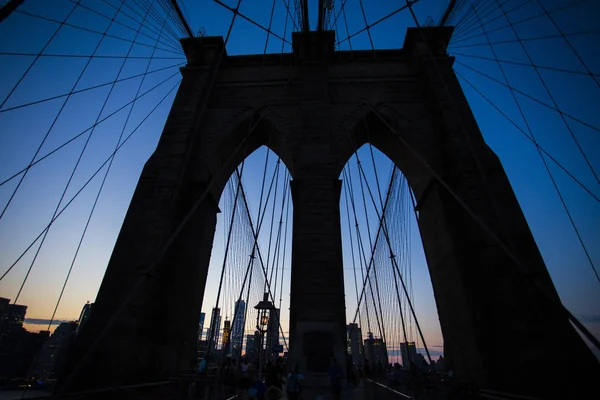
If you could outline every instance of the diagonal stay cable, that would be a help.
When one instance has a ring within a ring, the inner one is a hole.
[[[371,267],[375,269],[375,250],[378,244],[380,236],[379,235],[380,231],[378,228],[374,243],[372,241],[368,219],[366,222],[370,247],[369,246],[371,260],[368,263],[364,247],[365,246],[359,227],[354,196],[354,192],[351,169],[348,167],[347,176],[349,190],[351,194],[350,198],[355,221],[355,226],[357,241],[357,247],[361,265],[361,274],[363,266],[365,270],[363,278],[363,286],[366,291],[366,284],[368,283],[368,287],[371,294],[371,299],[373,306],[373,311],[375,315],[375,321],[381,334],[382,331],[382,323],[380,320],[380,313],[378,313],[377,304],[375,303],[374,292],[372,285],[372,279],[370,276]],[[365,299],[365,310],[369,331],[372,331],[368,307],[369,299]],[[359,175],[359,182],[361,182],[361,191],[364,208],[366,205],[361,178]],[[365,210],[365,219],[367,219],[366,212]]]
[[[562,6],[557,7],[551,10],[548,10],[548,13],[554,13],[560,11],[585,3],[592,1],[598,1],[596,0],[579,0],[577,1],[572,1]],[[513,22],[513,25],[518,25],[522,23],[530,21],[544,16],[546,13],[541,13]],[[483,33],[479,33],[465,38],[458,38],[455,40],[451,40],[451,43],[456,43],[466,41],[473,39],[477,37],[483,36]],[[501,25],[501,26],[488,30],[488,34],[497,31],[507,28],[510,25]],[[500,16],[493,19],[485,22],[487,24],[501,18]]]
[[[514,91],[514,92],[519,94],[547,108],[565,116],[585,126],[598,132],[600,132],[600,128],[599,128],[576,117],[542,101],[510,85],[496,79],[464,63],[457,59],[455,62],[472,71],[487,78],[496,83]]]
[[[342,170],[343,180],[348,183],[344,187],[347,195],[350,200],[350,204],[352,207],[352,212],[354,219],[354,226],[356,233],[357,256],[361,273],[361,282],[363,282],[362,288],[363,292],[366,288],[366,280],[368,277],[369,268],[363,264],[363,257],[361,257],[361,245],[362,241],[360,237],[360,233],[354,198],[354,190],[351,183],[351,170],[347,166]],[[365,311],[368,331],[371,331],[371,325],[369,313],[368,301],[365,301]],[[362,295],[359,297],[357,288],[357,312],[360,320],[361,319],[360,312],[360,306],[362,299]],[[375,243],[377,244],[378,240],[378,236],[376,236]],[[356,320],[356,314],[355,316],[354,323]]]
[[[373,198],[368,182],[364,173],[360,174],[362,167],[360,160],[358,156],[358,152],[354,152],[357,164],[357,168],[359,171],[359,181],[366,227],[368,236],[371,254],[376,254],[377,244],[373,244],[372,239],[365,195],[364,186],[366,185],[372,200]],[[375,294],[371,286],[371,290],[372,300],[378,321],[380,332],[385,342],[386,338],[385,329],[383,321],[383,308],[382,310],[378,274],[378,268],[374,268],[376,263],[373,263],[373,276],[375,283],[375,290],[377,294],[377,305],[375,302]],[[373,202],[376,213],[378,213],[377,206],[373,200]],[[366,258],[363,251],[363,257],[366,265]],[[379,314],[376,313],[379,308]],[[365,184],[362,183],[364,179]]]
[[[93,56],[82,54],[50,54],[47,53],[43,54],[39,54],[40,57],[70,58],[88,58]],[[29,56],[33,57],[38,56],[36,53],[12,52],[0,52],[0,56]],[[97,59],[121,59],[126,57],[123,55],[94,55],[93,57]],[[177,57],[172,56],[166,57],[153,57],[154,60],[180,60],[185,59],[185,55],[181,55]],[[151,58],[148,56],[129,56],[128,59],[146,59]]]
[[[371,24],[369,24],[365,27],[354,33],[350,35],[344,39],[337,42],[336,45],[339,45],[347,41],[365,31],[377,25],[393,16],[402,11],[409,8],[409,5],[404,5],[402,6],[376,21]],[[411,5],[419,2],[419,0],[410,0],[409,3]]]
[[[471,28],[473,24],[474,17],[472,13],[464,11],[467,1],[455,1],[455,4],[450,14],[444,22],[443,26],[454,26],[456,35],[462,32]],[[494,3],[490,1],[475,0],[475,2],[469,0],[469,3],[473,5],[473,7],[479,8],[481,13],[486,13],[486,16],[493,14],[496,10],[494,7]],[[531,0],[526,0],[521,3],[525,4]],[[512,0],[506,0],[506,4]]]
[[[340,9],[336,15],[333,22],[332,26],[337,26],[337,22],[341,13],[344,11],[347,0],[343,0],[341,5]]]
[[[235,14],[259,28],[271,35],[281,40],[290,45],[291,45],[291,42],[277,34],[268,28],[267,28],[255,21],[251,18],[241,13],[237,7],[235,8],[231,7],[220,0],[211,0],[216,3]]]
[[[286,196],[287,200],[286,204],[285,219],[284,233],[282,261],[280,288],[279,301],[279,308],[281,309],[282,300],[283,286],[284,273],[286,269],[282,266],[286,265],[286,259],[287,243],[288,231],[289,209],[290,204],[292,201],[291,197],[291,193],[289,181],[291,177],[288,170],[287,179],[288,177],[288,188],[286,191]]]
[[[72,272],[80,250],[96,208],[113,163],[115,157],[112,157],[109,162],[103,178],[90,211],[85,225],[65,279],[48,325],[48,329],[49,331],[56,314],[56,313],[60,305],[65,290]],[[135,101],[129,110],[113,152],[116,152],[120,145],[135,105]],[[133,99],[138,97],[152,61],[150,58],[146,66],[144,75],[139,84]],[[155,46],[152,53],[152,57],[155,54],[158,43],[163,31],[161,31],[158,38],[156,39]]]
[[[529,41],[534,41],[557,38],[561,38],[564,36],[560,34],[551,34],[542,36],[526,38],[514,39],[510,39],[491,42],[492,45],[504,44],[524,42]],[[596,34],[600,33],[600,29],[590,29],[581,31],[568,33],[563,34],[566,36],[578,36]],[[451,43],[448,47],[448,50],[460,48],[479,47],[485,47],[490,45],[487,43],[480,43],[460,45],[456,45]]]
[[[510,64],[529,67],[548,70],[552,71],[583,75],[586,76],[592,76],[593,78],[600,77],[600,74],[589,72],[578,71],[569,69],[547,66],[532,64],[528,63],[509,60],[501,59],[497,59],[478,55],[468,54],[452,51],[451,55],[478,59],[492,61],[497,61],[506,64]]]
[[[294,30],[298,31],[299,29],[297,24],[291,13],[290,8],[290,0],[283,0],[283,2],[286,8],[286,13],[287,13],[285,21],[286,27],[289,19],[290,21],[291,19],[293,26]],[[286,36],[285,33],[285,28],[284,31],[284,37]]]
[[[597,78],[599,74],[593,74],[587,63],[583,59],[578,52],[574,47],[564,31],[560,27],[552,16],[550,11],[545,7],[541,1],[535,0],[537,4],[541,7],[544,12],[546,16],[552,23],[555,28],[562,36],[564,40],[575,55],[579,61],[586,70],[587,74],[591,76],[598,87],[600,88],[600,83]]]
[[[97,126],[106,121],[123,110],[128,106],[132,104],[137,100],[152,92],[177,75],[178,75],[178,71],[173,74],[149,89],[142,94],[128,102],[104,117],[86,129],[65,142],[43,156],[37,159],[25,168],[17,172],[10,177],[1,182],[0,183],[0,187],[21,174],[66,146],[85,134],[86,133]]]
[[[451,38],[451,42],[460,41],[460,38],[469,37],[467,36],[478,29],[472,27],[477,25],[477,19],[474,12],[470,12],[466,11],[464,15],[469,15],[469,22],[462,25],[462,27],[458,27]],[[487,4],[489,5],[488,10],[479,10],[479,14],[482,21],[489,16],[500,9],[497,3],[488,0]],[[535,0],[526,0],[520,2],[517,6],[509,10],[508,13],[512,13],[534,1]],[[494,17],[483,22],[489,24],[501,18],[501,14]],[[507,0],[501,4],[504,5],[508,4],[511,0]],[[494,7],[490,12],[490,7]],[[471,8],[477,8],[475,5]],[[483,14],[486,11],[488,13]]]
[[[372,50],[374,50],[374,46],[372,37],[371,32],[371,28],[368,23],[363,3],[363,0],[359,0],[359,4],[360,6],[361,12],[365,26],[369,40]]]
[[[155,34],[158,34],[156,25],[153,24],[152,21],[146,21],[144,25],[147,30]],[[138,24],[142,25],[138,19],[128,14],[125,10],[121,10],[121,14],[127,17]],[[126,2],[125,7],[129,9],[138,16],[141,17],[143,16],[138,11],[132,7]],[[177,46],[179,45],[176,37],[168,37],[169,42]],[[100,0],[104,3],[111,8],[116,9],[116,6],[115,6],[106,0]]]
[[[364,296],[365,296],[365,291],[367,286],[367,282],[369,278],[370,271],[374,264],[375,255],[375,251],[372,250],[368,264],[364,266],[366,270],[363,280],[362,288],[357,305],[357,309],[355,315],[353,319],[353,323],[355,323],[359,313],[360,305]],[[384,224],[382,223],[383,215],[385,215],[387,208],[389,204],[389,198],[391,194],[391,189],[387,194],[383,209],[381,214],[377,213],[378,218],[379,220],[377,232],[375,238],[375,245],[374,249],[377,247],[381,234]],[[363,256],[364,259],[364,253]]]
[[[271,272],[268,278],[269,282],[273,283],[272,279],[274,266],[270,269],[271,254],[271,250],[273,235],[273,230],[275,219],[275,212],[277,204],[278,186],[280,180],[279,175],[281,160],[278,160],[277,165],[275,169],[275,182],[274,195],[271,215],[270,217],[269,238],[267,248],[267,261],[266,259],[267,273]],[[282,200],[286,199],[282,196]],[[283,202],[282,204],[282,210],[283,208]],[[265,204],[265,209],[267,206]],[[276,288],[274,290],[276,293]],[[273,256],[273,260],[275,259]],[[276,280],[275,285],[276,287]]]
[[[42,139],[30,161],[28,166],[25,171],[21,176],[16,186],[13,190],[7,202],[0,213],[0,220],[3,218],[7,210],[15,197],[28,173],[33,163],[46,142],[50,134],[67,104],[74,90],[84,75],[91,62],[92,58],[89,58],[71,88],[69,93],[56,114],[51,124],[45,133]],[[92,54],[92,57],[98,50],[105,37],[103,35],[96,45]],[[0,106],[0,110],[13,92],[12,91],[6,98],[4,102]],[[105,34],[110,29],[111,23],[105,28]],[[13,91],[18,87],[21,81],[20,81],[14,86]],[[23,78],[28,73],[29,68],[22,77]],[[73,9],[73,10],[77,8],[76,4]],[[40,51],[43,52],[45,47]],[[35,60],[31,65],[35,64]],[[52,39],[48,42],[49,44]]]
[[[223,281],[225,274],[233,231],[233,225],[234,225],[237,207],[237,203],[241,189],[241,178],[237,183],[235,191],[234,204],[227,232],[227,236],[224,253],[216,300],[214,309],[219,307],[219,303],[221,296]],[[206,355],[206,359],[208,360],[213,346],[213,340],[215,336],[214,329],[211,328],[209,338],[207,339],[208,347]],[[245,159],[241,166],[240,178],[244,173]],[[234,324],[236,315],[234,315],[233,322]],[[241,290],[243,291],[244,287],[243,284]]]
[[[113,17],[111,17],[92,8],[83,4],[80,4],[80,7],[89,11],[94,14],[109,20]],[[124,28],[135,32],[137,28],[132,28],[132,27],[115,19],[114,23],[123,27]],[[172,42],[168,43],[164,42],[160,42],[170,48],[174,50],[178,51],[179,49],[176,42]],[[140,35],[153,40],[156,38],[144,33],[140,32]],[[76,0],[67,0],[75,4]],[[124,14],[122,10],[119,10],[117,13],[117,16],[119,12]],[[138,21],[134,21],[141,25]]]
[[[15,11],[34,18],[45,20],[50,22],[59,23],[61,22],[52,18],[29,12],[20,10]],[[65,22],[63,25],[71,27],[80,30],[101,35],[103,33],[96,30]],[[133,42],[129,39],[107,33],[105,36],[108,37],[127,42]],[[163,48],[158,48],[161,50],[170,53],[177,54],[181,54],[183,51],[175,51]],[[152,45],[137,41],[132,43],[142,46],[152,48]]]
[[[597,174],[588,157],[581,146],[579,141],[562,113],[559,113],[560,117],[568,131],[583,159],[589,168],[596,181],[600,184],[600,179]],[[558,109],[558,104],[547,83],[537,68],[533,68],[539,80],[542,84],[551,101],[553,106]],[[533,61],[529,52],[521,40],[518,41],[519,45],[528,59],[529,63],[533,64]],[[511,29],[514,35],[520,40],[518,33],[511,23]],[[490,44],[494,57],[496,57],[495,51]],[[505,18],[510,22],[509,16],[505,13]],[[498,63],[503,73],[504,73],[500,63]],[[489,42],[489,38],[486,34],[486,38]],[[508,80],[505,75],[506,84]],[[561,32],[564,38],[565,37],[563,32]],[[599,283],[600,281],[600,277],[598,277]],[[501,9],[503,9],[501,5]]]
[[[20,77],[4,99],[0,104],[0,110],[11,97],[15,91],[20,85],[24,79],[39,59],[41,54],[43,53],[63,27],[68,23],[66,22],[71,16],[77,8],[78,4],[76,4],[62,21],[53,21],[59,24],[57,28],[46,42],[41,50],[37,53],[35,58],[25,71]],[[81,1],[79,0],[78,3]]]
[[[131,0],[136,4],[138,4],[138,7],[143,8],[148,7],[150,11],[148,20],[153,20],[161,25],[161,15],[159,11],[154,6],[157,2],[160,6],[162,0],[158,0],[155,4],[154,0],[151,6],[148,0]],[[184,37],[188,35],[184,33],[179,35],[173,28],[171,24],[167,24],[164,28],[166,31],[170,33],[173,38]],[[165,18],[169,19],[169,15]],[[143,5],[139,5],[138,1],[139,2]]]
[[[350,213],[350,207],[348,197],[348,190],[347,185],[344,185],[344,196],[346,207],[346,212],[348,224],[348,230],[350,246],[350,251],[352,264],[352,268],[354,280],[354,285],[357,305],[357,309],[359,309],[360,305],[357,274],[356,273],[356,260],[354,248],[354,242],[352,234],[352,227]],[[363,326],[361,317],[359,312],[359,323],[361,327]],[[347,341],[349,341],[351,336],[349,336]]]
[[[112,81],[88,87],[82,89],[74,90],[70,92],[26,103],[7,108],[0,109],[0,114],[6,112],[30,106],[65,97],[71,95],[80,93],[96,89],[110,85],[114,82],[115,83],[122,82],[141,77],[166,70],[170,68],[179,67],[185,64],[185,62],[181,62],[176,64],[164,67],[154,70],[130,76],[125,78],[117,79]],[[84,56],[87,57],[91,57],[98,58],[98,56]],[[117,57],[120,58],[125,58],[123,57]],[[2,184],[0,182],[0,187]]]
[[[283,266],[280,261],[281,259],[281,245],[282,243],[281,236],[283,225],[283,216],[285,208],[287,204],[287,198],[289,182],[289,171],[287,171],[283,178],[284,182],[282,193],[281,209],[279,215],[276,240],[273,261],[271,269],[271,275],[268,280],[275,282],[274,287],[274,292],[276,293],[278,288],[277,285],[280,268],[283,274]],[[273,271],[275,271],[275,276],[273,279]],[[280,300],[281,302],[281,295]]]
[[[85,152],[95,131],[94,127],[88,135],[63,191],[54,211],[51,220],[55,217],[60,208],[61,203],[64,199]],[[38,248],[31,262],[24,279],[15,298],[15,305],[21,293],[31,272],[48,234],[51,229],[47,229],[41,240]],[[68,97],[57,115],[53,123],[46,134],[44,140],[38,149],[33,159],[35,158],[41,149],[41,147],[51,131],[68,101]],[[95,122],[97,123],[110,97],[115,86],[114,82],[109,91],[98,114]],[[28,173],[24,173],[21,178],[10,199],[0,216],[1,218],[17,191],[21,183]],[[88,65],[92,58],[90,58],[73,87],[77,85]],[[116,78],[119,77],[126,63],[126,58],[124,58]],[[104,35],[96,46],[94,53],[98,50],[105,37]],[[106,28],[107,33],[113,24],[109,24]],[[128,51],[129,53],[133,47],[133,40]]]
[[[73,202],[79,195],[110,161],[123,146],[162,103],[175,88],[179,85],[180,81],[179,80],[148,114],[145,118],[141,120],[138,124],[119,146],[96,170],[92,175],[82,186],[60,210],[56,215],[37,236],[32,242],[0,277],[0,282],[25,255],[45,233],[60,216]],[[163,83],[176,75],[175,73],[173,76],[162,82]]]
[[[555,158],[536,141],[531,137],[515,122],[496,105],[466,78],[461,73],[456,71],[454,72],[462,79],[485,100],[515,127],[520,132],[540,150],[547,157],[552,161],[576,183],[595,200],[600,203],[600,198],[597,196],[570,172]]]
[[[600,277],[597,270],[583,241],[578,229],[575,224],[570,212],[567,208],[564,200],[552,175],[543,155],[540,153],[543,153],[557,165],[582,188],[596,200],[600,202],[600,199],[592,193],[578,180],[556,160],[541,147],[533,137],[531,137],[525,132],[514,122],[487,98],[465,78],[461,75],[456,73],[473,88],[489,103],[507,119],[535,145],[540,155],[546,170],[550,176],[553,185],[565,210],[578,239],[583,248],[585,255],[596,277],[600,282]]]
[[[600,283],[600,277],[587,248],[575,223],[571,213],[567,206],[563,196],[549,167],[546,160],[538,147],[536,147],[538,153],[542,161],[550,179],[564,209],[580,243],[587,259],[599,283]],[[585,154],[581,148],[570,127],[562,114],[561,113],[562,120],[569,131],[584,159],[590,168],[592,173],[598,182],[600,183],[599,179]],[[530,136],[535,141],[535,137],[525,116],[521,106],[516,96],[512,90],[511,93],[514,100],[525,123]],[[552,100],[555,107],[558,107],[553,97],[540,74],[536,69],[538,76]],[[509,82],[501,65],[499,64],[501,71],[506,82]],[[521,43],[524,51],[530,61],[531,59],[527,51]],[[490,46],[494,55],[496,54],[492,46]],[[518,36],[513,26],[514,34]]]
[[[396,258],[392,247],[385,219],[386,212],[382,209],[381,215],[376,206],[375,200],[367,181],[366,183],[369,194],[377,215],[378,220],[389,250],[391,260],[402,285],[405,294],[418,331],[425,348],[430,364],[431,362],[431,358],[422,332],[416,314],[413,303],[411,299],[403,277],[397,264]],[[366,180],[366,176],[359,163],[359,170],[362,174],[366,182]],[[388,197],[391,190],[391,186],[394,182],[390,180],[390,187],[388,190]],[[375,254],[375,248],[373,248],[371,257],[373,258]],[[398,292],[398,300],[400,299]]]
[[[268,294],[270,299],[273,304],[276,302],[275,293],[272,291],[267,272],[265,268],[265,263],[262,256],[258,243],[258,239],[260,231],[260,226],[255,230],[254,224],[253,224],[247,200],[244,189],[242,184],[241,191],[243,204],[246,211],[249,224],[251,229],[254,242],[254,247],[258,256],[260,263],[262,271],[266,284],[267,289],[263,292]],[[239,175],[239,171],[236,167],[236,174],[241,181],[241,177]],[[284,343],[287,348],[287,340],[283,336]],[[280,323],[280,330],[282,328]],[[254,255],[254,249],[253,252]]]

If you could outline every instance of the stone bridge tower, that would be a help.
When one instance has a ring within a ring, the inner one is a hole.
[[[294,208],[290,322],[290,362],[299,365],[315,383],[326,374],[329,356],[345,361],[345,304],[340,226],[340,172],[352,153],[369,141],[396,163],[408,180],[417,201],[418,220],[435,295],[446,351],[456,378],[490,388],[519,393],[541,394],[553,380],[579,383],[582,369],[598,371],[598,363],[570,324],[519,205],[498,158],[485,143],[452,68],[453,60],[446,52],[452,28],[409,29],[402,50],[335,52],[333,31],[294,33],[292,54],[227,56],[221,36],[181,40],[189,63],[181,69],[183,79],[156,150],[145,165],[115,247],[90,318],[79,337],[68,368],[73,372],[62,387],[68,391],[165,379],[173,372],[194,367],[196,343],[195,334],[206,280],[221,192],[236,166],[254,150],[264,144],[281,157],[293,177],[291,188]],[[159,252],[184,220],[185,224],[158,263]],[[570,372],[555,368],[561,365],[579,365]]]

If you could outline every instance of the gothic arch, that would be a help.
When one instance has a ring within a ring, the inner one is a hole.
[[[377,110],[368,112],[350,129],[345,134],[347,136],[340,147],[340,155],[337,167],[340,174],[342,170],[353,154],[365,144],[370,143],[389,158],[402,172],[406,177],[412,190],[418,195],[423,192],[430,179],[431,175],[422,161],[424,161],[433,166],[436,162],[437,154],[434,132],[427,118],[418,118],[410,121],[400,112],[390,107],[380,106]],[[424,158],[419,160],[418,155]]]
[[[223,136],[216,147],[216,151],[212,158],[209,168],[211,179],[215,179],[212,190],[213,197],[218,203],[227,182],[240,164],[251,154],[263,145],[278,156],[293,177],[293,166],[291,154],[286,145],[285,134],[279,130],[265,113],[256,112],[241,121],[229,132]]]

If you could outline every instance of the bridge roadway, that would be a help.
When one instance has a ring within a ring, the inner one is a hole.
[[[390,400],[405,400],[414,399],[414,397],[409,396],[396,390],[394,390],[381,383],[371,380],[364,379],[360,386],[352,388],[345,388],[342,393],[340,400],[369,400],[373,399]],[[312,392],[308,390],[304,395],[303,400],[333,400],[333,396],[327,391],[318,391]]]

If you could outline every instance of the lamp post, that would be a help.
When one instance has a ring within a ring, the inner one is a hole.
[[[260,381],[262,375],[262,367],[261,363],[263,350],[264,340],[264,333],[267,332],[270,314],[270,311],[274,308],[273,304],[269,300],[269,293],[264,293],[263,300],[258,303],[254,308],[258,311],[257,314],[257,322],[256,327],[260,334],[260,341],[258,359],[259,357],[259,367],[258,376]]]

